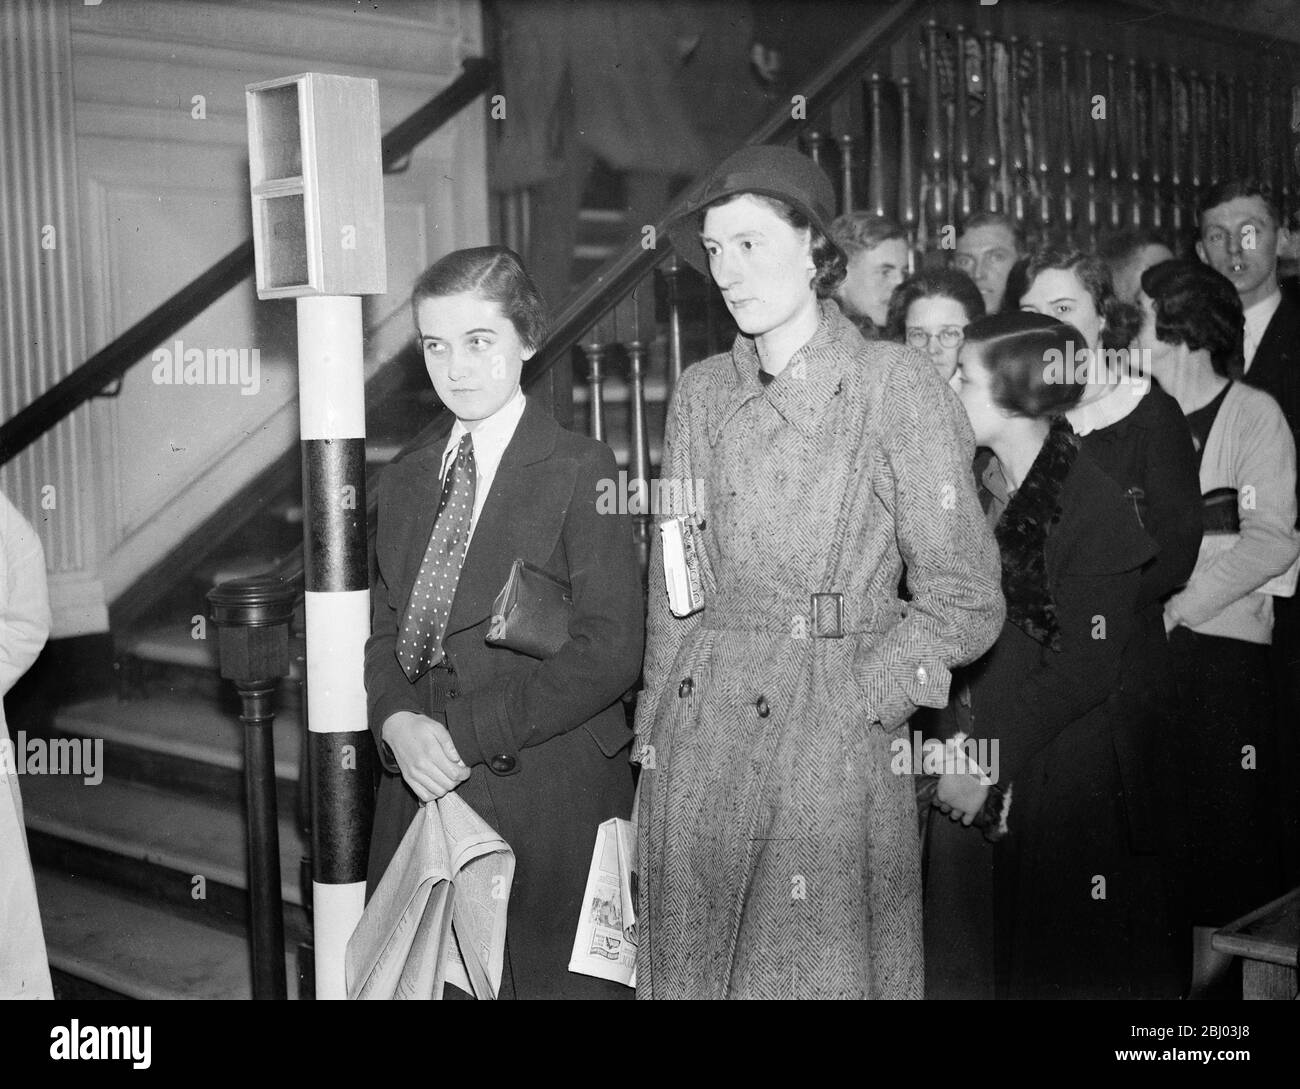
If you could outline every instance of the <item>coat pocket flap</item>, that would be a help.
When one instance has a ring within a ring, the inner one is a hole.
[[[617,705],[598,717],[585,723],[584,727],[607,758],[613,758],[629,745],[635,735],[622,719],[623,715],[621,707]]]

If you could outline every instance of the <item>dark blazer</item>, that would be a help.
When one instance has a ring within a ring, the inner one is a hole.
[[[368,888],[373,890],[419,805],[379,737],[382,724],[392,713],[409,709],[444,721],[471,775],[457,793],[506,839],[517,857],[507,925],[507,968],[501,988],[502,997],[624,997],[631,990],[566,971],[597,828],[605,818],[630,816],[633,780],[625,751],[632,736],[619,698],[639,677],[644,637],[642,590],[629,519],[597,502],[619,477],[610,447],[564,430],[530,397],[477,523],[453,601],[444,644],[451,666],[451,690],[443,696],[431,671],[411,685],[394,656],[398,628],[431,532],[441,489],[439,471],[449,429],[390,466],[380,487],[376,554],[378,573],[372,592],[372,634],[366,645],[365,670],[370,723],[385,771],[377,799]],[[493,602],[518,556],[570,582],[574,606],[569,643],[545,662],[484,643]]]
[[[990,848],[978,833],[944,821],[931,821],[931,840],[962,838],[966,851],[944,846],[931,855],[926,907],[979,896],[975,870],[991,867],[994,910],[972,898],[967,909],[989,920],[974,942],[993,948],[972,948],[970,932],[927,930],[927,961],[934,957],[948,987],[931,995],[996,993],[991,981],[972,977],[995,966],[999,997],[1141,997],[1140,963],[1146,922],[1163,914],[1158,891],[1134,887],[1126,830],[1130,800],[1112,741],[1110,693],[1120,681],[1122,657],[1137,623],[1142,568],[1156,548],[1138,522],[1132,503],[1084,450],[1070,453],[1075,436],[1056,428],[998,524],[1008,618],[993,649],[954,678],[954,695],[968,688],[970,733],[997,744],[997,780],[1012,795],[1006,837]]]

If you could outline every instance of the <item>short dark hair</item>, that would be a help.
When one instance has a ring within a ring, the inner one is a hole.
[[[497,303],[503,313],[512,323],[523,345],[535,352],[545,339],[549,326],[549,313],[544,298],[516,253],[507,247],[493,245],[456,250],[441,258],[423,273],[414,285],[411,298],[412,314],[418,327],[418,310],[420,303],[427,299],[469,293]]]
[[[1091,253],[1070,246],[1049,244],[1038,248],[1028,259],[1025,268],[1024,292],[1028,290],[1039,273],[1046,270],[1073,271],[1088,292],[1098,313],[1105,319],[1100,347],[1113,349],[1127,348],[1140,327],[1141,315],[1137,308],[1119,299],[1115,292],[1110,267],[1103,259]]]
[[[1175,247],[1170,239],[1161,229],[1153,227],[1131,227],[1108,232],[1102,236],[1098,243],[1097,251],[1099,256],[1109,264],[1113,270],[1136,257],[1140,250],[1148,246],[1159,245],[1169,249],[1171,253],[1175,252]]]
[[[982,211],[974,214],[962,224],[961,234],[982,227],[1000,227],[1011,233],[1018,253],[1024,253],[1026,248],[1026,237],[1023,228],[1008,214],[997,212]]]
[[[850,212],[841,215],[829,224],[830,237],[850,258],[857,252],[871,250],[887,241],[896,240],[907,242],[907,234],[903,227],[887,217],[867,212]]]
[[[699,209],[697,227],[702,233],[705,217],[709,209],[725,205],[745,195],[768,207],[797,231],[809,230],[811,254],[816,270],[811,285],[819,298],[829,298],[844,281],[847,271],[847,258],[840,246],[798,209],[778,198],[752,192],[739,192],[723,196]]]
[[[1082,335],[1074,326],[1049,316],[1030,312],[1012,311],[981,317],[967,326],[965,332],[965,346],[978,345],[980,360],[991,376],[991,392],[994,402],[1007,411],[1032,419],[1048,419],[1063,414],[1079,403],[1085,384],[1069,380],[1053,380],[1049,372],[1053,365],[1052,352],[1063,365],[1066,376],[1074,373],[1076,353],[1086,346]]]
[[[961,305],[965,311],[968,323],[985,315],[985,306],[981,293],[969,276],[956,269],[942,268],[919,272],[907,278],[893,291],[889,304],[885,335],[890,339],[900,340],[904,337],[907,311],[913,302],[926,298],[949,298]]]
[[[1238,177],[1226,180],[1212,187],[1201,200],[1197,209],[1197,227],[1199,232],[1202,225],[1205,214],[1216,207],[1238,198],[1257,197],[1264,203],[1273,221],[1275,227],[1281,227],[1284,221],[1278,204],[1273,197],[1271,187],[1265,186],[1253,177]]]
[[[1184,344],[1191,350],[1208,349],[1214,371],[1225,378],[1243,359],[1244,314],[1240,298],[1232,282],[1209,266],[1199,261],[1174,259],[1147,268],[1141,278],[1142,289],[1153,301],[1157,339],[1170,344]]]

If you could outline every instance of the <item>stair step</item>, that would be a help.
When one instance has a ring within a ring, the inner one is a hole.
[[[192,628],[180,623],[172,623],[140,628],[133,632],[123,646],[124,652],[146,661],[185,666],[217,672],[219,668],[218,643],[214,626],[208,625],[212,630],[209,638],[193,639]]]
[[[219,641],[217,627],[209,620],[206,625],[206,639],[193,639],[193,619],[187,618],[140,627],[132,631],[122,644],[122,652],[143,661],[201,671],[206,674],[219,675]],[[300,639],[290,639],[290,680],[299,681],[305,679],[305,664],[302,658],[306,644]],[[205,611],[194,615],[206,615],[206,601]]]
[[[187,918],[138,898],[130,897],[88,878],[69,876],[37,868],[36,884],[51,969],[132,999],[248,999],[252,997],[251,955],[246,937]],[[290,998],[298,997],[295,948],[286,942],[286,973]]]
[[[145,863],[169,880],[168,890],[188,894],[193,876],[202,876],[209,886],[216,884],[234,890],[247,890],[246,824],[243,813],[230,806],[171,793],[144,785],[123,783],[107,777],[93,788],[72,775],[27,775],[22,784],[26,824],[31,831],[66,844],[69,850],[82,849]],[[286,904],[303,905],[298,879],[300,858],[309,850],[301,838],[292,814],[278,813],[282,897]]]
[[[130,761],[134,750],[178,761],[186,761],[229,771],[243,778],[243,724],[218,709],[198,701],[156,695],[147,699],[126,701],[108,696],[64,707],[55,713],[55,730],[73,736],[103,739],[112,762],[111,771],[116,776],[118,759]],[[273,730],[276,778],[288,783],[296,783],[299,775],[302,725],[298,710],[292,707],[279,708]]]

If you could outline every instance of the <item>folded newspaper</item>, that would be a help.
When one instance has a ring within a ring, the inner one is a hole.
[[[514,851],[479,815],[453,792],[420,808],[348,942],[345,960],[348,999],[438,999],[449,982],[480,999],[497,998],[503,970],[507,909],[515,867]]]
[[[630,821],[612,817],[599,826],[569,968],[573,972],[604,979],[635,987],[637,942],[635,909],[637,890],[636,857],[636,825]]]

